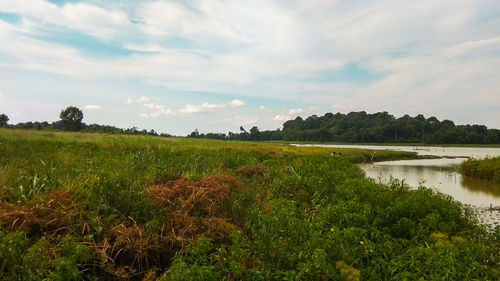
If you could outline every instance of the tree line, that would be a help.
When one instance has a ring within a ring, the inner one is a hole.
[[[86,124],[83,122],[83,113],[78,107],[70,106],[61,111],[60,116],[60,120],[50,123],[46,121],[40,122],[37,121],[33,122],[23,122],[15,124],[8,124],[9,118],[6,114],[0,114],[0,127],[16,129],[41,130],[68,131],[93,132],[112,134],[122,134],[145,135],[172,137],[172,135],[163,133],[159,134],[152,129],[148,131],[144,129],[140,130],[136,127],[129,128],[125,129],[116,127],[115,126],[95,124]]]
[[[226,134],[215,133],[201,134],[196,130],[187,137],[202,138],[259,141],[270,141],[274,140],[289,141],[330,142],[363,143],[415,143],[438,144],[500,144],[500,129],[489,129],[483,125],[456,125],[452,120],[445,120],[439,121],[435,116],[426,118],[421,114],[414,117],[407,115],[397,118],[385,111],[369,114],[364,111],[345,113],[327,113],[322,116],[313,115],[304,119],[300,117],[285,122],[282,129],[263,131],[254,126],[248,131],[241,127],[239,133],[230,132]]]
[[[457,125],[451,120],[439,120],[434,116],[426,118],[421,114],[414,117],[407,115],[397,118],[385,111],[369,114],[364,111],[346,113],[327,113],[322,116],[313,115],[304,119],[300,117],[286,121],[281,129],[261,131],[256,125],[248,130],[241,126],[239,132],[219,133],[200,133],[197,129],[186,137],[227,140],[262,141],[298,141],[321,142],[372,143],[415,143],[438,144],[500,144],[500,129],[489,129],[483,125]],[[79,131],[84,132],[95,132],[113,134],[128,134],[172,137],[172,135],[163,133],[159,134],[153,130],[140,130],[136,127],[125,129],[107,125],[91,124],[82,123],[83,113],[78,107],[70,106],[60,112],[60,120],[51,123],[47,122],[31,122],[19,123],[14,125],[8,124],[9,119],[7,115],[0,113],[0,127],[23,129]]]

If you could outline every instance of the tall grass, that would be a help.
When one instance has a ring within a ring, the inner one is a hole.
[[[425,188],[413,189],[396,180],[385,185],[366,178],[354,162],[363,162],[374,153],[370,151],[343,148],[341,157],[331,157],[332,149],[295,147],[256,143],[114,135],[0,130],[0,280],[7,280],[249,280],[473,280],[498,280],[500,260],[500,228],[491,234],[478,225],[471,211],[449,197]],[[415,154],[386,151],[373,160],[410,158]]]
[[[467,176],[474,177],[482,179],[491,181],[496,183],[500,183],[500,157],[492,157],[494,158],[476,159],[470,159],[461,163],[459,167],[459,171],[463,174]]]

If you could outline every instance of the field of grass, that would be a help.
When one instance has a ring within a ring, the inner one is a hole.
[[[426,188],[413,189],[397,181],[384,185],[367,178],[354,163],[370,161],[374,152],[354,149],[341,149],[342,157],[329,156],[333,149],[295,147],[258,143],[162,138],[157,137],[5,130],[0,130],[0,280],[498,280],[500,264],[500,229],[491,232],[478,225],[472,211],[448,197]],[[376,151],[373,161],[413,158],[415,154],[403,152]]]
[[[500,157],[492,157],[494,158],[476,159],[470,159],[461,163],[459,170],[463,175],[473,177],[479,178],[484,180],[488,180],[496,183],[500,183]]]

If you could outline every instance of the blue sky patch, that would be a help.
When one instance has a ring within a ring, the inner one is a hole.
[[[257,107],[264,105],[271,108],[296,107],[300,107],[301,103],[297,101],[293,101],[282,99],[244,94],[238,94],[236,90],[234,93],[207,91],[193,91],[173,89],[160,85],[151,85],[146,83],[148,91],[146,95],[160,98],[163,101],[167,101],[172,99],[177,100],[179,96],[182,96],[183,103],[198,104],[206,102],[211,103],[222,103],[237,99],[244,101],[248,106]],[[139,92],[144,89],[144,84],[135,78],[133,83],[129,78],[126,86],[130,89],[135,89]]]
[[[5,13],[0,12],[0,20],[2,20],[9,23],[16,23],[20,21],[21,17],[18,15],[17,14]]]
[[[82,1],[74,0],[48,0],[48,2],[50,2],[59,6],[62,6],[67,3],[77,3]]]
[[[82,54],[97,57],[103,57],[108,58],[126,56],[135,52],[127,50],[117,43],[112,41],[108,42],[101,41],[91,36],[82,33],[74,32],[54,32],[52,33],[44,33],[34,37],[40,40],[65,46],[73,47],[81,52]]]
[[[373,72],[365,68],[360,67],[358,63],[350,63],[340,69],[322,71],[313,76],[310,80],[319,83],[324,83],[339,82],[352,84],[356,85],[360,85],[364,86],[372,82],[383,78],[383,75]]]

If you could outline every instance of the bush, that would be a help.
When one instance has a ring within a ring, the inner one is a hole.
[[[500,157],[496,157],[492,158],[488,158],[477,160],[479,159],[470,159],[461,163],[459,167],[459,170],[463,175],[473,177],[480,178],[480,179],[492,181],[496,183],[500,183]]]

